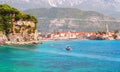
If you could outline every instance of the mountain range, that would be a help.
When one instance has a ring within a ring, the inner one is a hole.
[[[120,25],[119,23],[120,21],[116,19],[106,15],[93,11],[87,11],[74,8],[60,8],[54,7],[52,8],[46,8],[30,9],[24,11],[24,12],[32,15],[36,17],[37,17],[38,21],[37,28],[38,26],[38,31],[45,33],[52,32],[57,32],[70,30],[73,31],[106,31],[106,24],[109,24],[109,30],[113,31],[119,29],[120,29]]]
[[[27,13],[37,17],[38,21],[38,29],[39,31],[44,33],[48,32],[52,32],[57,31],[55,32],[62,31],[70,30],[75,31],[97,31],[101,30],[105,31],[105,25],[108,24],[109,24],[110,27],[109,27],[111,31],[115,30],[120,29],[120,21],[115,19],[119,19],[120,17],[120,0],[0,0],[0,3],[6,3],[13,7],[14,7],[23,11]]]
[[[72,8],[78,8],[83,10],[87,10],[96,11],[104,14],[109,15],[116,18],[120,18],[120,0],[0,0],[0,3],[7,3],[14,7],[18,8],[22,10],[36,8],[47,8],[56,7],[60,7],[67,8],[65,7],[69,8],[67,7]]]

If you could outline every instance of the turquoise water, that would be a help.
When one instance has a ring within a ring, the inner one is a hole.
[[[58,41],[44,42],[43,44],[37,45],[33,45],[15,46],[1,46],[0,49],[0,72],[120,72],[120,41],[81,41],[75,40],[77,41]],[[72,49],[71,51],[66,51],[65,48],[68,44],[69,45],[73,48]]]

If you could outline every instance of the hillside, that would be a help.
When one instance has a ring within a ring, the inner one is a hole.
[[[47,32],[62,31],[70,30],[75,31],[96,31],[100,30],[104,31],[106,30],[105,28],[105,24],[109,24],[110,30],[115,30],[120,28],[119,22],[115,21],[117,20],[113,18],[99,13],[94,11],[85,11],[73,8],[41,8],[37,9],[31,9],[24,11],[24,12],[32,15],[38,18],[38,30],[41,32]]]
[[[4,4],[0,4],[0,31],[5,32],[5,34],[12,33],[13,31],[13,29],[14,23],[21,20],[22,21],[32,21],[36,23],[37,23],[37,19],[33,16],[26,14],[14,8],[9,6],[10,5]]]
[[[104,14],[109,15],[115,18],[119,18],[120,20],[120,12],[119,14],[120,10],[119,12],[120,8],[120,1],[118,0],[0,0],[0,3],[5,3],[9,4],[14,7],[18,9],[23,10],[37,8],[46,8],[55,7],[59,7],[66,8],[64,7],[76,8],[86,10],[96,11]]]
[[[99,16],[99,18],[103,19],[104,17],[108,17],[104,15],[94,11],[84,11],[79,9],[73,8],[56,8],[52,7],[54,8],[45,8],[33,9],[25,10],[26,13],[31,14],[37,17],[37,18],[41,17],[39,18],[80,18],[84,19],[91,16]]]
[[[0,4],[0,45],[2,41],[3,42],[7,42],[8,41],[17,43],[15,42],[23,42],[35,40],[36,28],[37,19],[35,17],[28,14],[26,14],[18,10],[17,9],[10,6],[6,4]]]

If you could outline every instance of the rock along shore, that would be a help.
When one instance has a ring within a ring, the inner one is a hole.
[[[40,41],[32,41],[20,42],[14,42],[8,41],[4,44],[7,45],[20,45],[33,44],[42,44],[42,42]]]

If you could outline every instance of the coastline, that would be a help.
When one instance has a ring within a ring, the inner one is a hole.
[[[14,42],[9,41],[5,42],[5,45],[20,45],[33,44],[42,44],[42,41],[32,41],[20,42]]]
[[[17,42],[7,41],[3,43],[5,44],[0,44],[0,46],[9,45],[28,45],[32,44],[30,45],[34,44],[32,45],[37,44],[43,44],[45,42],[49,42],[62,41],[74,41],[78,40],[83,41],[114,41],[112,40],[91,40],[85,39],[87,40],[74,39],[69,39],[71,40],[65,39],[60,40],[62,39],[53,40],[55,39],[52,40],[46,39],[45,40],[35,41],[31,41],[21,42]],[[117,41],[119,41],[118,39]]]

